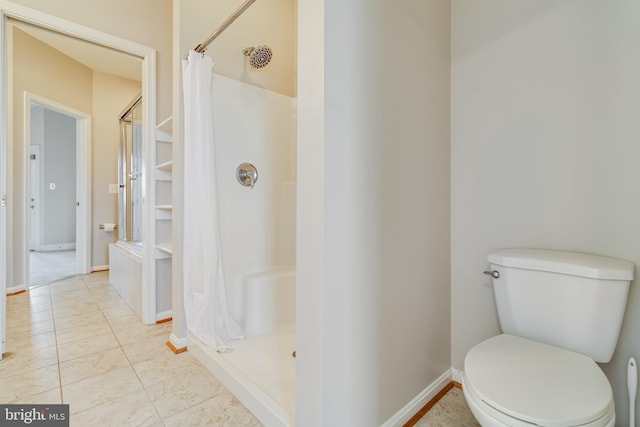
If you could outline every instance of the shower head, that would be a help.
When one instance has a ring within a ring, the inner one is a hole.
[[[249,62],[252,67],[257,69],[262,68],[269,64],[272,58],[272,50],[267,46],[262,45],[257,47],[247,47],[242,50],[245,56],[249,57]]]

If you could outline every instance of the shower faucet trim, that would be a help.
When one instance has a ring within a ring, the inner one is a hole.
[[[239,183],[244,186],[250,187],[253,189],[258,179],[258,172],[255,166],[249,163],[242,163],[237,167],[236,172],[236,177]]]

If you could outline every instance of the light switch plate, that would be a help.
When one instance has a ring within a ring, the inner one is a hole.
[[[51,190],[55,190],[56,188],[56,184],[54,183],[50,183],[49,185],[49,189]]]
[[[109,193],[113,194],[117,194],[118,192],[118,185],[116,184],[109,184]]]

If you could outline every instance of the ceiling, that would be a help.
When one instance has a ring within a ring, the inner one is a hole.
[[[121,77],[137,81],[141,81],[142,77],[142,62],[141,58],[105,47],[39,27],[16,21],[12,21],[11,24],[35,38],[88,67],[96,71]]]

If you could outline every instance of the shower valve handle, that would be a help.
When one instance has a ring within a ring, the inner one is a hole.
[[[258,173],[256,167],[249,163],[242,163],[237,167],[236,172],[236,177],[239,183],[244,186],[254,187],[257,181],[258,177]]]

